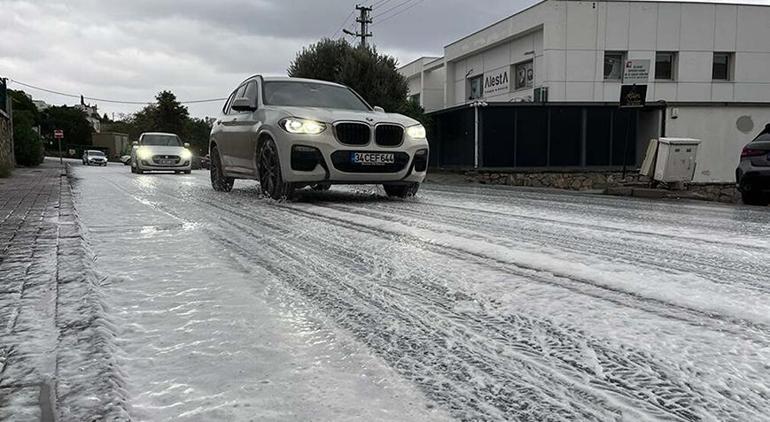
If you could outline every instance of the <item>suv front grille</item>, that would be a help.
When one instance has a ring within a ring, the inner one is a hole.
[[[336,137],[340,143],[351,145],[365,145],[369,143],[371,136],[371,130],[368,125],[360,123],[340,123],[334,126]]]
[[[376,138],[376,143],[381,146],[397,146],[402,143],[404,134],[404,130],[401,126],[393,125],[378,125],[375,132]]]

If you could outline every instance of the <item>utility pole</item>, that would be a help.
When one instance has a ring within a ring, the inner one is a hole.
[[[360,46],[366,47],[367,43],[366,39],[373,36],[369,29],[369,24],[373,23],[370,13],[373,10],[372,7],[357,5],[355,7],[360,13],[359,17],[356,18],[356,20],[360,25],[360,32],[354,33],[346,29],[342,29],[344,33],[357,37],[360,37]]]

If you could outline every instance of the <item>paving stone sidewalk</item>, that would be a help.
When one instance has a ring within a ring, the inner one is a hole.
[[[82,236],[74,205],[70,180],[57,161],[47,160],[41,167],[30,169],[16,169],[12,177],[0,180],[0,421],[58,421],[81,420],[121,419],[120,383],[116,371],[110,331],[98,293],[98,278],[91,268],[93,259]]]

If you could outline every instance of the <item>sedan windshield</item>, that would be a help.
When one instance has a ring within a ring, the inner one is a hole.
[[[88,151],[88,155],[95,156],[103,157],[105,155],[103,152],[99,151]]]
[[[348,88],[318,83],[291,81],[271,81],[264,83],[264,102],[268,105],[285,106],[330,108],[363,111],[370,111],[369,106]]]
[[[181,146],[182,144],[181,140],[175,135],[144,135],[141,140],[142,145],[157,146]]]

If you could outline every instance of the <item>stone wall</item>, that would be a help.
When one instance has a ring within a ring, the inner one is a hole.
[[[634,171],[628,172],[624,179],[621,172],[613,171],[590,171],[568,170],[558,172],[552,171],[502,171],[478,170],[464,172],[465,181],[473,183],[561,189],[581,191],[596,190],[605,191],[609,188],[614,188],[612,194],[620,194],[627,191],[630,197],[634,190],[643,191],[648,197],[661,198],[680,198],[735,203],[739,201],[740,195],[736,188],[734,183],[687,184],[683,186],[677,186],[650,188],[649,184],[650,180]],[[651,194],[657,192],[656,196]]]
[[[12,140],[11,125],[10,119],[0,110],[0,167],[13,168],[14,164],[14,156]]]
[[[740,194],[734,183],[706,183],[702,184],[690,184],[686,186],[686,190],[691,194],[693,199],[700,199],[728,203],[737,203],[740,199]]]
[[[646,178],[633,171],[627,173],[625,180],[621,172],[611,171],[566,171],[558,172],[548,171],[508,172],[479,170],[481,171],[470,171],[465,173],[466,181],[487,184],[535,187],[542,187],[573,190],[602,190],[612,186],[616,186],[626,183],[637,183],[646,182]]]

